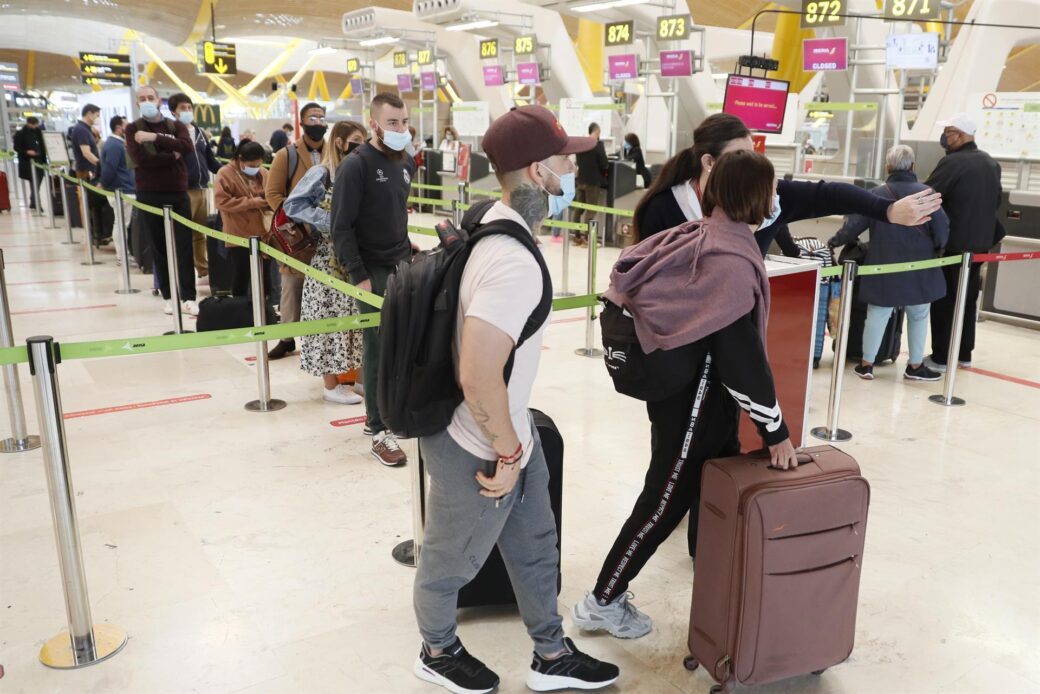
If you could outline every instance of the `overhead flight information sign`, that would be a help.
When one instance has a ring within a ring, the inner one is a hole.
[[[735,74],[728,77],[723,112],[738,116],[751,131],[778,133],[782,130],[788,97],[789,85],[788,81],[749,77]]]
[[[809,72],[816,71],[843,71],[847,69],[848,41],[847,37],[803,39],[803,71]]]
[[[128,55],[87,52],[79,52],[81,80],[83,84],[102,86],[132,86],[132,74],[130,57]]]
[[[847,7],[844,0],[801,0],[801,28],[839,27],[845,25],[846,17],[838,15],[847,14]]]
[[[607,23],[605,29],[605,46],[612,46],[627,45],[633,43],[634,39],[634,21]]]
[[[237,75],[237,52],[235,44],[210,41],[201,41],[196,44],[197,51],[196,70],[197,74]]]
[[[499,43],[498,39],[480,40],[480,57],[483,59],[494,59],[498,57],[499,53]]]
[[[658,18],[657,37],[660,40],[682,40],[688,38],[691,20],[690,15],[676,15],[674,16],[666,16]]]
[[[17,63],[4,62],[0,62],[0,87],[8,91],[20,91],[21,89],[19,74],[19,67]]]

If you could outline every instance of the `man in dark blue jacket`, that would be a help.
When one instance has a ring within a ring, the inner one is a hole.
[[[862,339],[862,362],[855,369],[858,376],[866,380],[873,380],[873,365],[881,344],[886,327],[894,310],[902,306],[907,313],[909,350],[910,354],[904,375],[907,380],[936,381],[942,376],[924,364],[924,352],[930,304],[947,294],[940,267],[919,271],[863,277],[859,279],[858,299],[868,304]],[[929,260],[941,255],[949,240],[949,221],[944,212],[940,210],[932,214],[930,221],[916,226],[907,226],[874,220],[858,215],[847,216],[844,226],[827,242],[831,248],[851,242],[869,228],[870,240],[864,265],[874,265]],[[914,151],[906,145],[896,145],[888,151],[886,162],[889,175],[885,185],[874,189],[873,193],[887,201],[893,201],[928,190],[928,186],[919,183],[914,172]]]
[[[111,135],[106,139],[100,154],[100,186],[106,190],[119,191],[125,195],[133,195],[135,191],[135,180],[130,168],[125,139],[126,116],[116,115],[111,118],[109,123]],[[123,263],[126,258],[125,249],[126,229],[114,229],[117,257],[117,263]],[[124,225],[129,226],[132,213],[130,198],[123,197],[122,209]],[[107,200],[114,209],[116,198],[112,197]]]
[[[168,105],[171,112],[188,130],[194,144],[195,152],[185,158],[188,175],[188,193],[191,203],[191,219],[198,224],[206,225],[209,214],[207,196],[211,173],[215,175],[221,166],[209,144],[209,136],[205,131],[194,124],[194,105],[186,94],[176,93],[169,98]],[[202,278],[208,276],[208,265],[205,235],[193,230],[193,258],[198,277]]]

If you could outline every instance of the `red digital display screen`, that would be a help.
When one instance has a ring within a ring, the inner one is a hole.
[[[789,81],[761,78],[738,75],[730,75],[727,80],[723,111],[739,117],[751,131],[777,133],[782,131],[789,89]]]

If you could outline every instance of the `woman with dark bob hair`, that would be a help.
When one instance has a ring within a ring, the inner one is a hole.
[[[605,299],[631,315],[640,346],[646,355],[658,350],[680,350],[685,363],[692,364],[687,377],[676,378],[659,400],[648,402],[652,453],[643,488],[605,560],[593,591],[574,607],[575,625],[588,630],[604,630],[619,638],[637,638],[651,631],[653,621],[630,602],[629,584],[689,512],[691,532],[696,533],[701,471],[705,460],[739,454],[738,428],[741,408],[748,412],[770,454],[770,465],[784,470],[797,465],[794,449],[778,403],[764,342],[771,288],[754,232],[772,215],[776,185],[773,166],[765,156],[739,149],[718,157],[702,194],[704,218],[654,235],[623,251],[613,270]]]

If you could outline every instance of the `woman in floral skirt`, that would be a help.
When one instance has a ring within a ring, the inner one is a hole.
[[[360,123],[342,120],[332,127],[328,145],[324,147],[322,165],[310,168],[283,203],[285,213],[296,222],[306,224],[316,232],[319,242],[311,264],[315,269],[348,282],[346,274],[336,261],[330,234],[330,205],[336,170],[343,158],[365,141],[366,131]],[[360,367],[362,355],[362,333],[357,331],[304,336],[301,340],[301,369],[324,380],[324,400],[341,404],[358,404],[364,401],[348,385],[338,384],[337,375]],[[303,287],[301,321],[341,317],[359,313],[356,300],[307,276]]]

